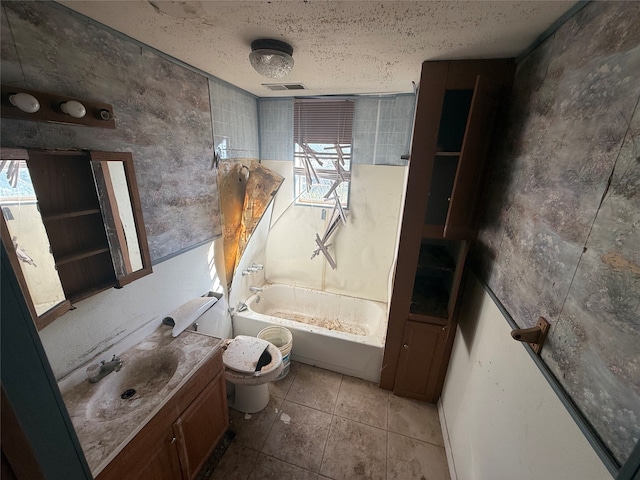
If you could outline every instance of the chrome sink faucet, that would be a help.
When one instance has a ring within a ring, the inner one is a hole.
[[[97,382],[113,371],[120,371],[123,365],[122,360],[118,356],[114,355],[111,361],[107,362],[103,360],[100,364],[94,364],[90,366],[86,370],[89,383],[95,383]]]

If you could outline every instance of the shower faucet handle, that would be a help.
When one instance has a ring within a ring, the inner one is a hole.
[[[252,264],[241,272],[243,276],[263,270],[264,266],[262,264],[252,263]]]

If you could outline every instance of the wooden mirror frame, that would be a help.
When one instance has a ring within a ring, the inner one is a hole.
[[[73,235],[74,229],[58,228],[52,240],[52,231],[47,231],[56,265],[65,295],[65,300],[43,313],[38,315],[15,249],[8,226],[3,215],[1,233],[2,241],[36,327],[40,330],[71,309],[74,302],[93,295],[112,287],[119,288],[152,272],[151,262],[132,156],[129,152],[105,152],[9,149],[2,148],[2,159],[25,160],[29,164],[30,157],[45,161],[51,165],[58,159],[65,159],[71,166],[77,161],[85,171],[91,171],[91,162],[117,161],[123,164],[140,253],[141,269],[118,276],[112,261],[114,256],[110,244],[106,244],[106,227],[104,222],[106,205],[99,201],[97,190],[93,200],[97,208],[92,209],[92,214],[100,213],[100,222],[105,228],[103,234],[106,246],[96,249],[104,258],[95,266],[80,268],[79,274],[65,274],[63,266],[75,261],[74,257],[81,261],[93,254],[78,253],[77,255],[61,254],[54,237],[64,236],[65,247],[69,236]],[[47,224],[46,218],[57,220],[85,215],[87,212],[67,212],[52,215],[38,198],[45,228]],[[47,177],[47,188],[52,189],[46,193],[56,198],[55,186],[63,182],[56,182]],[[86,184],[87,178],[76,179]],[[94,178],[90,180],[96,191]],[[59,192],[61,197],[65,197],[66,192]],[[65,182],[68,191],[68,177]],[[96,275],[95,267],[99,269]]]

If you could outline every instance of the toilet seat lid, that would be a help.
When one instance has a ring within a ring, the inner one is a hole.
[[[270,344],[268,341],[255,337],[241,335],[237,335],[230,343],[223,354],[223,362],[225,366],[239,372],[252,374],[256,372],[256,367],[260,357]]]

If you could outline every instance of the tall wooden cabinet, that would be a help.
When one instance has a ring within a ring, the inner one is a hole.
[[[380,386],[400,395],[436,403],[441,393],[455,333],[460,291],[467,254],[476,232],[476,216],[493,128],[501,99],[510,86],[516,67],[512,60],[429,61],[423,64],[415,118],[406,194],[399,243],[399,249],[389,313],[389,321]]]

